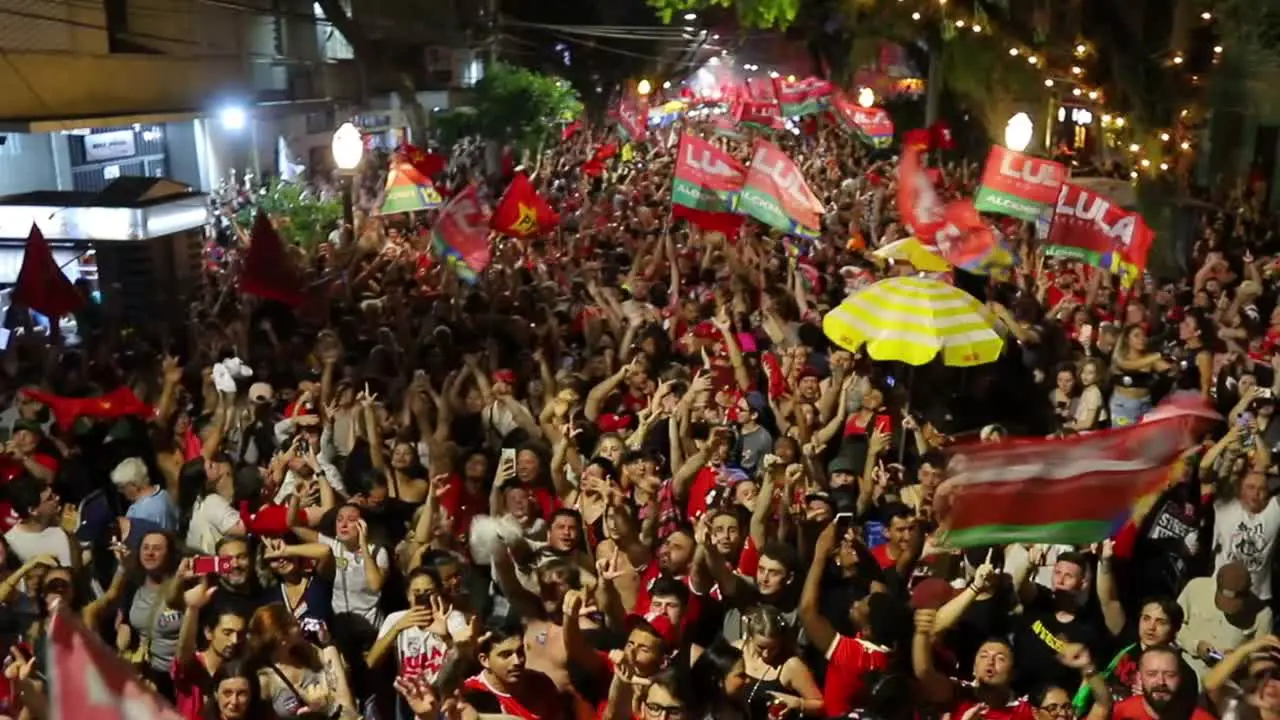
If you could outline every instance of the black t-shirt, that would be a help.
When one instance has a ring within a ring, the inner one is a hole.
[[[1002,587],[999,592],[986,599],[974,600],[955,624],[946,634],[946,647],[954,653],[957,677],[969,677],[973,670],[973,662],[979,648],[990,639],[1008,637],[1015,619],[1012,614],[1017,604],[1012,591]],[[1021,664],[1020,659],[1015,658],[1015,667]]]
[[[1079,672],[1063,665],[1057,659],[1058,653],[1067,641],[1085,644],[1094,658],[1108,657],[1111,640],[1100,612],[1092,598],[1076,614],[1071,621],[1064,623],[1058,619],[1053,598],[1053,590],[1038,585],[1035,597],[1025,609],[1021,619],[1014,622],[1014,644],[1015,688],[1024,693],[1045,685],[1054,684],[1066,688],[1076,688],[1080,681]]]

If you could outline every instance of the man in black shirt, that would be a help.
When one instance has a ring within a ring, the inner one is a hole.
[[[1020,577],[1015,577],[1024,610],[1019,621],[1015,622],[1013,649],[1018,660],[1015,684],[1020,693],[1051,684],[1073,690],[1079,683],[1078,671],[1067,668],[1057,661],[1057,655],[1067,643],[1080,643],[1088,648],[1093,657],[1108,657],[1110,637],[1099,609],[1090,600],[1088,573],[1089,562],[1084,554],[1071,551],[1059,554],[1054,565],[1052,589],[1036,584],[1029,578],[1044,556],[1038,547],[1030,553],[1030,561]]]

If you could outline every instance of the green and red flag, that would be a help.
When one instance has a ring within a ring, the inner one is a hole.
[[[783,116],[798,117],[820,112],[826,108],[834,92],[832,84],[820,78],[811,76],[798,81],[791,81],[780,77],[774,79],[775,95]]]
[[[463,281],[473,283],[488,265],[491,257],[489,242],[489,214],[481,203],[475,185],[471,184],[454,196],[444,208],[432,229],[433,245],[436,255],[448,263]]]
[[[739,196],[737,211],[754,218],[767,225],[795,235],[814,237],[819,234],[824,207],[806,183],[798,167],[776,144],[763,140],[758,140],[742,191]]]
[[[1067,167],[1060,163],[1027,155],[993,144],[985,166],[982,184],[975,198],[975,205],[979,211],[1005,215],[1029,222],[1035,222],[1044,209],[1057,201],[1061,187],[1067,176]]]
[[[558,225],[561,218],[542,197],[537,193],[527,175],[522,172],[517,172],[495,209],[490,224],[491,228],[498,232],[511,237],[526,238],[538,235]]]
[[[959,448],[950,459],[947,479],[935,491],[934,514],[940,526],[939,539],[943,547],[964,548],[1028,542],[1076,545],[1088,545],[1111,537],[1132,518],[1134,505],[1153,492],[1184,480],[1180,455],[1198,442],[1203,432],[1222,420],[1197,393],[1176,393],[1138,424],[1061,438],[1013,440],[996,443],[976,443]]]
[[[435,209],[443,205],[443,199],[430,180],[412,164],[405,160],[394,160],[385,185],[383,202],[379,210],[380,215],[392,214]]]
[[[729,153],[694,135],[685,134],[680,141],[672,191],[672,216],[686,219],[705,230],[713,230],[732,236],[737,235],[742,223],[742,217],[732,212],[734,202],[744,183],[747,175],[746,168]]]
[[[1061,187],[1053,211],[1046,247],[1046,254],[1073,258],[1121,275],[1123,286],[1130,286],[1145,267],[1154,236],[1141,214],[1124,209],[1120,204],[1090,189],[1066,181]]]
[[[864,142],[874,148],[882,149],[891,146],[893,142],[895,129],[889,113],[881,108],[865,108],[853,102],[843,92],[836,92],[831,97],[831,109],[838,122],[848,131],[855,134]]]

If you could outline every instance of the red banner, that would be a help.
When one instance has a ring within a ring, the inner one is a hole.
[[[1066,182],[1061,188],[1055,207],[1048,241],[1050,245],[1077,249],[1100,256],[1114,252],[1124,261],[1140,269],[1144,268],[1154,235],[1139,213],[1126,210],[1111,200],[1094,191]]]

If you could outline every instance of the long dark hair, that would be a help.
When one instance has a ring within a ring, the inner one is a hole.
[[[686,709],[686,717],[695,718],[704,718],[722,709],[731,700],[725,695],[724,688],[725,679],[742,660],[742,651],[719,638],[701,654],[690,670],[690,685],[699,690],[690,698],[692,706]]]

